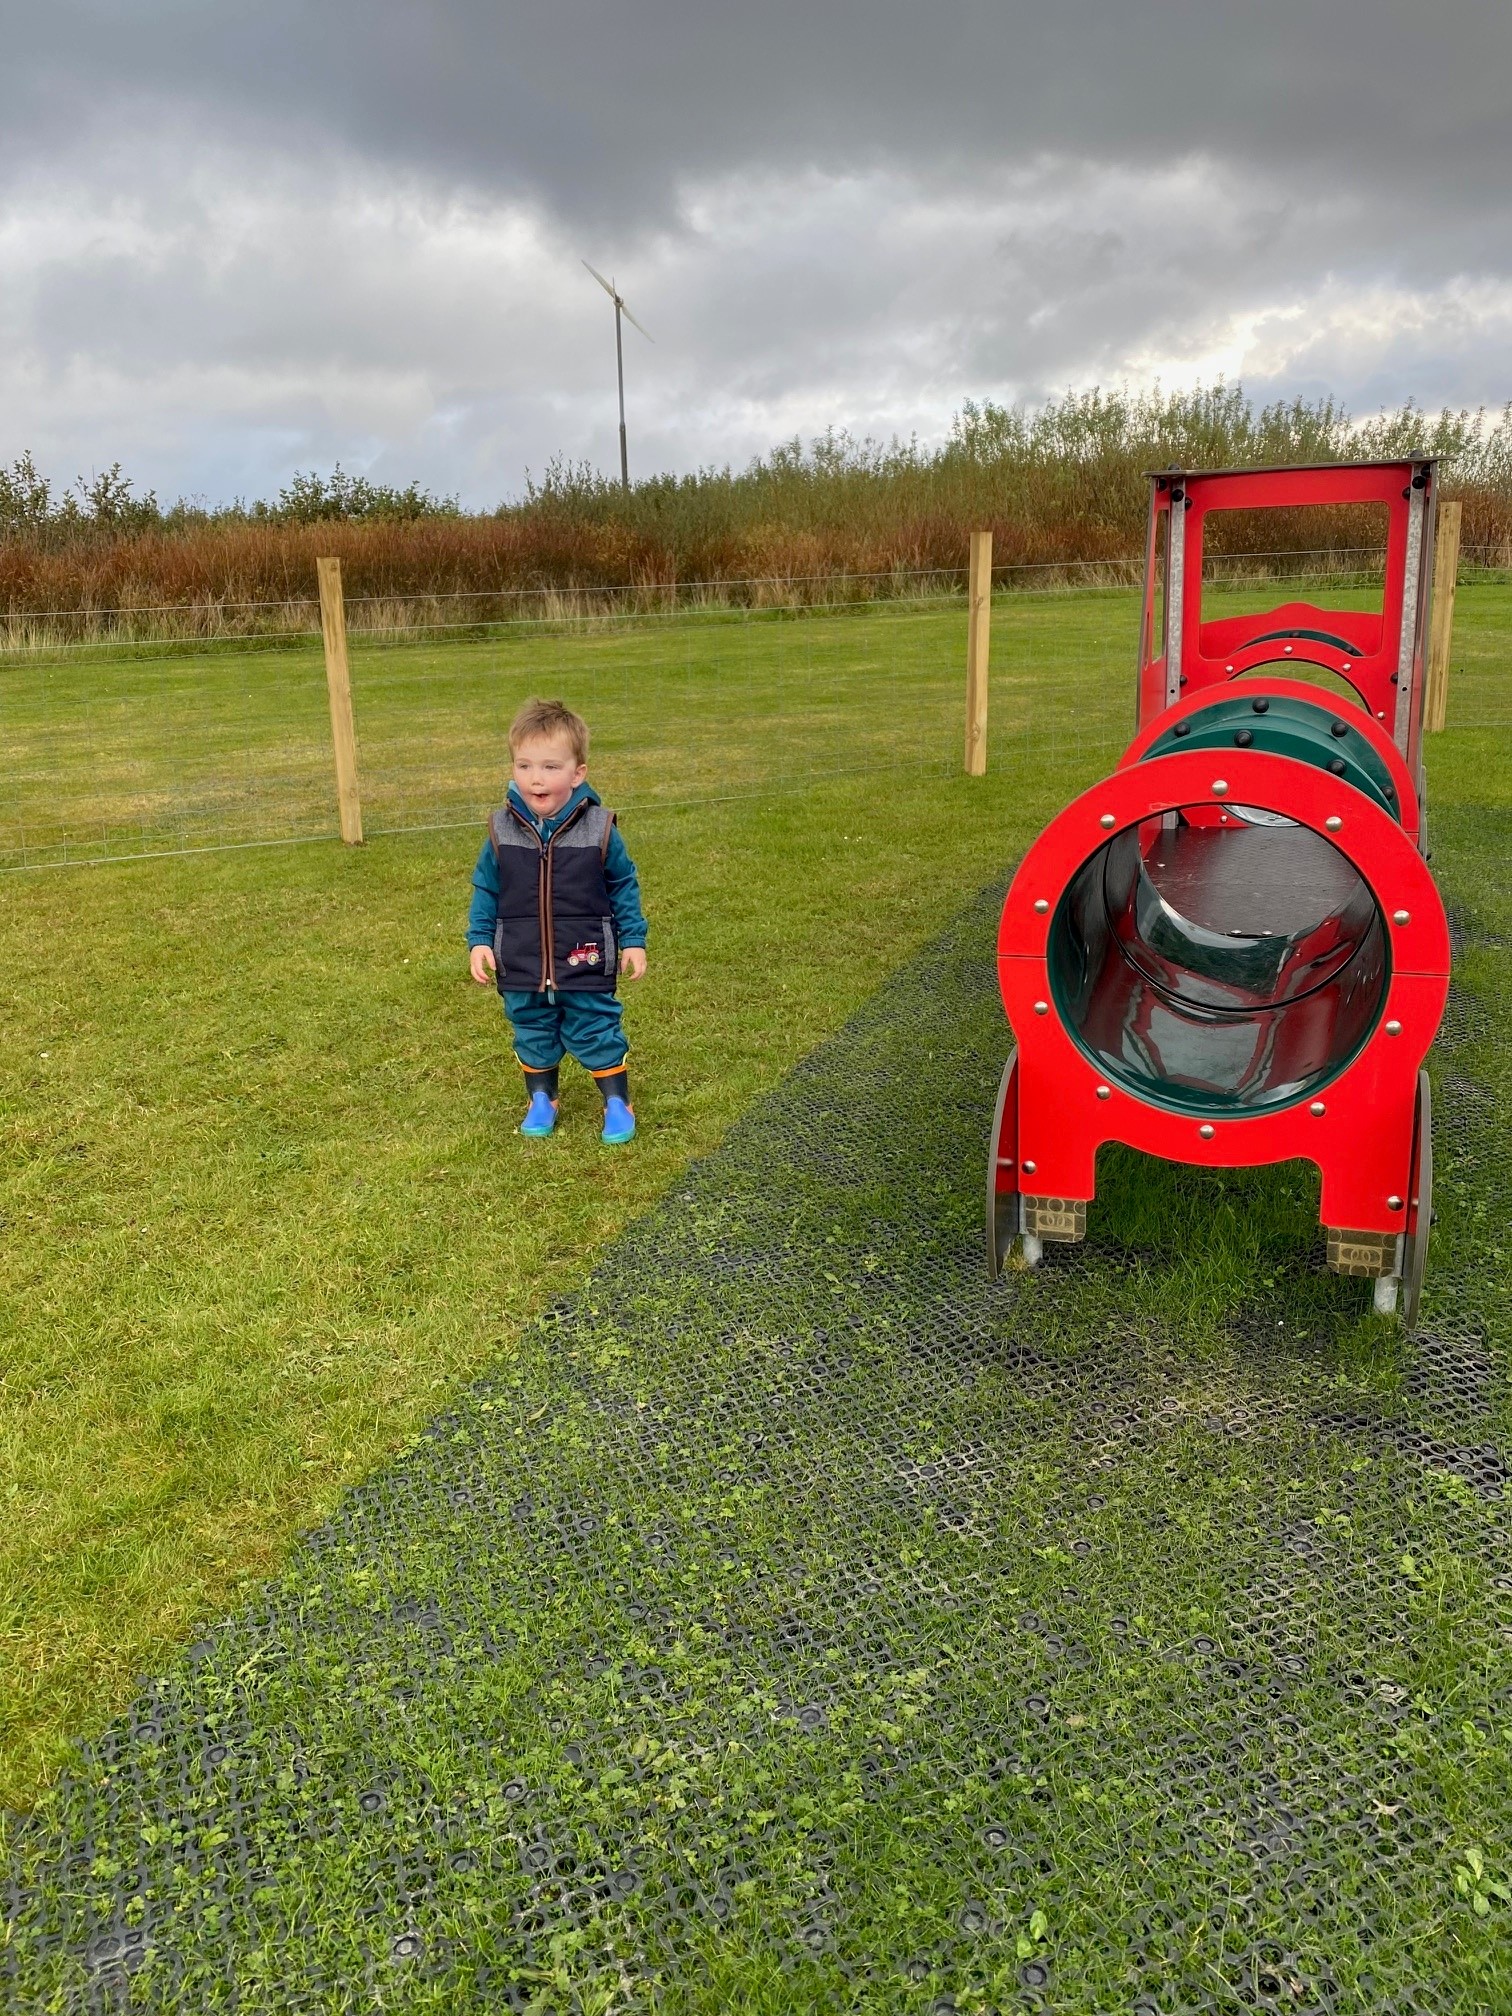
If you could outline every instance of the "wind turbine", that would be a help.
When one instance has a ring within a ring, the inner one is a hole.
[[[627,320],[649,341],[654,341],[630,312],[612,280],[606,280],[585,258],[582,263],[613,301],[615,310],[616,350],[619,405],[619,436],[622,482],[624,489],[629,491],[627,447],[625,416],[623,358],[621,318]]]

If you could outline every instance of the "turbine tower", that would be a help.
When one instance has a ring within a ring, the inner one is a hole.
[[[625,417],[623,355],[621,317],[627,320],[649,341],[654,341],[631,313],[612,280],[607,280],[585,259],[581,262],[609,296],[614,303],[619,410],[619,439],[622,483],[624,490],[629,491],[627,444]]]

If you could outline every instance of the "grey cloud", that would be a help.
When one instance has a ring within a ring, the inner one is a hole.
[[[164,492],[269,491],[297,466],[345,461],[490,503],[555,451],[614,462],[611,321],[575,257],[614,267],[658,343],[628,338],[633,466],[739,461],[792,430],[940,431],[964,397],[1034,398],[1075,383],[1231,368],[1260,390],[1330,389],[1354,402],[1504,398],[1512,219],[1512,12],[1451,0],[1429,18],[1398,0],[1141,0],[801,6],[485,5],[482,0],[268,0],[260,7],[64,0],[23,10],[2,0],[7,53],[0,137],[0,459],[29,444],[60,474],[116,456]]]
[[[552,0],[320,0],[270,0],[251,6],[59,0],[9,8],[7,148],[15,165],[70,130],[130,136],[165,106],[195,109],[219,131],[284,146],[335,147],[499,193],[533,196],[574,217],[643,224],[672,218],[681,184],[736,168],[909,164],[953,174],[974,162],[1051,153],[1146,164],[1194,150],[1252,165],[1293,188],[1329,183],[1377,190],[1382,202],[1498,203],[1512,166],[1506,80],[1512,76],[1512,11],[1477,0],[1327,0],[936,0],[763,0],[762,6],[709,6],[706,0]]]

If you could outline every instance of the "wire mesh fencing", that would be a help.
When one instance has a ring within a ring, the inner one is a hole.
[[[966,607],[962,574],[829,580],[824,596],[801,594],[718,599],[692,584],[593,597],[422,597],[423,609],[352,599],[348,612],[364,830],[371,836],[478,822],[501,799],[508,773],[507,724],[529,694],[560,694],[591,722],[594,782],[616,806],[639,809],[805,789],[827,778],[907,770],[959,771],[962,758]],[[0,867],[15,869],[335,837],[337,815],[325,677],[313,602],[229,606],[224,626],[185,636],[110,631],[98,613],[72,637],[11,636],[0,647]],[[1091,781],[1120,752],[1129,732],[1138,611],[1132,570],[997,569],[991,621],[990,768],[1024,777],[1073,753]],[[1451,726],[1506,726],[1506,685],[1489,675],[1512,625],[1512,586],[1473,568],[1460,590]],[[1326,571],[1297,566],[1286,577],[1295,591],[1362,608],[1374,592],[1371,554]],[[1245,568],[1216,562],[1210,614],[1233,613],[1257,595],[1288,592]]]
[[[900,600],[747,608],[595,611],[386,629],[353,623],[350,646],[364,829],[370,835],[477,822],[501,799],[508,773],[507,727],[529,694],[561,694],[591,722],[594,780],[615,805],[641,807],[802,789],[822,778],[924,765],[945,773],[960,763],[964,603],[949,591]],[[24,867],[323,837],[337,832],[325,674],[317,638],[294,635],[277,643],[247,638],[73,646],[12,658],[4,671],[0,748],[7,788],[0,817],[0,864]],[[1023,718],[1009,624],[1004,622],[1003,730]]]

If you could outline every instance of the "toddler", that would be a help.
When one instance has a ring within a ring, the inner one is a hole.
[[[591,1072],[604,1099],[603,1141],[627,1143],[636,1130],[629,1098],[621,1004],[614,993],[619,975],[638,980],[646,970],[647,923],[641,909],[638,875],[610,812],[585,780],[590,733],[584,720],[559,700],[529,700],[515,717],[509,735],[513,771],[505,805],[493,814],[474,872],[467,934],[471,976],[479,985],[498,984],[529,1099],[519,1133],[528,1136],[550,1136],[557,1124],[559,1064],[568,1053]]]

